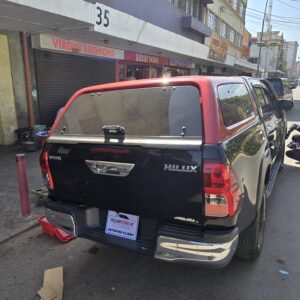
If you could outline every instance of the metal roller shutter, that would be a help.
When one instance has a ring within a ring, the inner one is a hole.
[[[115,81],[115,64],[113,60],[101,60],[97,58],[84,57],[75,55],[63,54],[39,50],[35,50],[36,66],[37,77],[38,95],[40,115],[40,123],[50,126],[52,125],[58,111],[78,89],[88,86],[99,84],[107,83]]]

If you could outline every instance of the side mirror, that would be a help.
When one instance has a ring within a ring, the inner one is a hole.
[[[280,100],[278,105],[278,109],[280,110],[284,110],[286,111],[290,110],[294,107],[294,103],[292,101],[286,100]]]
[[[270,104],[266,104],[262,106],[261,109],[263,114],[267,113],[272,111],[272,106]]]

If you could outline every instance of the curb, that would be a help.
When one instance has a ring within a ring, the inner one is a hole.
[[[21,228],[14,231],[2,240],[0,240],[0,245],[22,234],[40,225],[38,221],[36,220],[32,220],[32,221],[25,225]]]

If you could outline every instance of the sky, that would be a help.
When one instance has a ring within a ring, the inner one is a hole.
[[[284,39],[290,41],[297,41],[300,45],[300,0],[273,0],[272,19],[272,23],[271,21],[273,31],[279,31],[284,34]],[[247,10],[246,17],[246,27],[248,31],[253,35],[251,36],[256,36],[256,32],[260,32],[262,27],[263,13],[265,8],[266,0],[248,0]],[[300,56],[300,50],[298,50],[298,56]]]

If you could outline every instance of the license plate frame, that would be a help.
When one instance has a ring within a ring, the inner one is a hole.
[[[134,240],[133,241],[137,239],[137,235],[139,223],[139,216],[108,210],[105,231],[106,234],[130,240]]]

